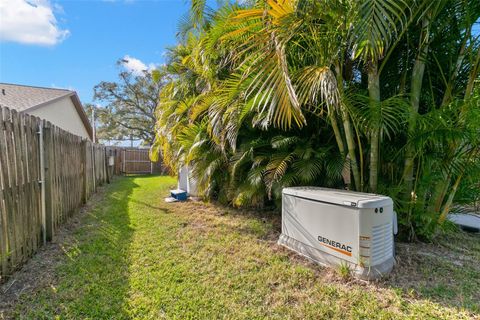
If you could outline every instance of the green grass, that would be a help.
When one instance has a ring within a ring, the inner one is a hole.
[[[119,179],[107,188],[105,197],[85,216],[71,239],[64,244],[65,257],[56,268],[55,284],[21,295],[12,315],[17,318],[40,319],[262,319],[409,319],[468,318],[480,309],[477,301],[458,302],[456,289],[462,288],[469,294],[478,287],[478,272],[470,270],[468,283],[452,286],[448,283],[436,286],[428,286],[429,277],[418,275],[425,285],[412,289],[400,286],[402,275],[380,283],[366,283],[358,281],[344,281],[333,270],[316,266],[276,245],[275,241],[278,234],[278,219],[236,211],[211,204],[195,202],[168,204],[162,201],[175,181],[168,177],[130,177]],[[442,265],[442,272],[452,272],[448,268]]]

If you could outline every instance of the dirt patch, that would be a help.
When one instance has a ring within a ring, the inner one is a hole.
[[[402,289],[404,293],[411,297],[420,298],[427,297],[432,300],[447,305],[461,307],[468,300],[467,304],[478,310],[480,298],[480,236],[476,234],[469,234],[459,231],[460,232],[445,235],[431,243],[396,243],[396,264],[392,273],[379,284],[383,286],[393,287]]]
[[[70,245],[73,241],[73,233],[81,224],[82,218],[103,199],[105,192],[105,187],[99,187],[97,193],[93,195],[85,205],[64,224],[60,227],[54,239],[39,249],[35,255],[25,264],[19,270],[14,273],[8,281],[0,286],[0,319],[11,319],[10,315],[15,308],[15,304],[21,294],[33,294],[40,289],[50,287],[54,288],[57,282],[55,268],[66,258],[64,249]]]

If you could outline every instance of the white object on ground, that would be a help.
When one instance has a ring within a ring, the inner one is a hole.
[[[448,220],[458,225],[463,228],[467,228],[468,230],[474,232],[472,231],[480,232],[480,216],[472,213],[472,214],[457,213],[453,213],[448,215]]]
[[[191,196],[197,196],[197,183],[193,176],[191,168],[187,165],[182,165],[179,170],[178,177],[178,189],[181,189],[187,191],[188,195]]]
[[[180,201],[172,197],[167,197],[163,200],[165,200],[165,202],[169,203],[176,202]]]

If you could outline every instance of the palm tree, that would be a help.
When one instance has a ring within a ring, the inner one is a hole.
[[[194,0],[191,12],[179,28],[179,44],[171,49],[168,64],[161,72],[168,83],[162,91],[157,117],[157,147],[163,149],[163,156],[174,171],[179,162],[191,162],[206,196],[215,197],[233,205],[263,206],[279,199],[282,186],[303,184],[353,188],[361,191],[382,192],[394,198],[404,228],[410,238],[431,236],[444,220],[458,194],[465,195],[471,179],[464,179],[467,172],[480,175],[478,160],[479,140],[479,39],[472,27],[480,18],[480,3],[472,0],[439,1],[417,0],[328,0],[263,0],[220,4],[216,10],[207,7],[204,1]],[[342,184],[341,173],[346,166],[353,176],[353,184]]]

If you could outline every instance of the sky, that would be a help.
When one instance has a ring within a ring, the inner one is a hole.
[[[69,89],[77,91],[83,104],[92,102],[94,86],[102,81],[116,81],[119,68],[116,64],[117,60],[126,58],[129,62],[124,66],[134,71],[145,69],[151,69],[164,62],[165,48],[176,43],[175,36],[179,19],[188,11],[188,2],[183,0],[25,0],[0,0],[0,82]]]
[[[175,36],[179,19],[188,11],[188,0],[0,0],[0,82],[4,82],[48,87],[65,88],[77,91],[83,103],[92,102],[93,87],[101,81],[115,81],[119,71],[116,61],[126,58],[129,62],[125,67],[135,70],[150,69],[164,62],[165,48],[176,44]],[[480,31],[476,25],[476,34]]]

